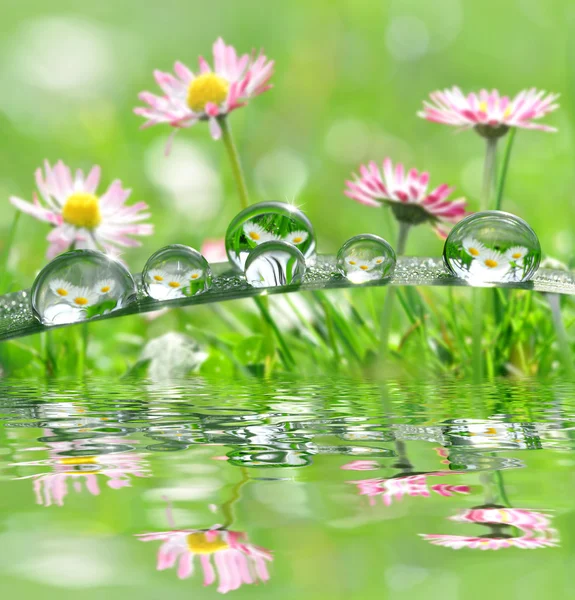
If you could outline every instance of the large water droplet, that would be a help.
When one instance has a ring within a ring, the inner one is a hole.
[[[261,244],[271,241],[282,241],[296,246],[307,260],[315,251],[315,237],[312,224],[303,212],[288,204],[275,202],[264,202],[249,207],[238,214],[229,225],[226,235],[226,251],[231,262],[239,270],[243,271],[249,254],[255,248]]]
[[[300,283],[306,270],[305,258],[298,248],[284,241],[269,241],[261,244],[250,253],[245,263],[245,276],[248,283],[254,287],[262,288],[288,285]]]
[[[52,261],[39,273],[32,287],[32,308],[37,318],[45,325],[65,324],[85,320],[117,310],[124,307],[136,298],[136,288],[133,278],[125,267],[118,261],[100,252],[89,250],[77,250],[62,254]]]
[[[370,234],[362,234],[353,237],[343,244],[337,255],[337,262],[338,270],[350,281],[357,284],[382,279],[392,274],[396,263],[396,255],[390,244],[381,237]]]
[[[529,281],[537,270],[541,259],[541,248],[536,234],[526,222],[511,214],[499,211],[485,211],[468,216],[453,227],[445,243],[444,250],[444,260],[448,268],[457,276],[466,280],[473,285],[518,282]]]
[[[151,297],[157,300],[164,300],[191,296],[206,291],[211,286],[212,273],[208,263],[204,257],[196,250],[187,246],[175,244],[160,249],[149,258],[143,270],[142,276],[145,292]]]

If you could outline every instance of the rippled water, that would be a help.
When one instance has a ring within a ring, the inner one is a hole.
[[[105,381],[1,384],[0,410],[0,586],[2,597],[83,598],[210,598],[227,591],[239,598],[420,598],[572,598],[569,564],[575,559],[573,497],[575,489],[575,389],[569,385],[548,385],[534,381],[508,382],[483,387],[389,383],[384,385],[332,380],[308,382],[279,381],[219,384],[196,380],[170,385]]]

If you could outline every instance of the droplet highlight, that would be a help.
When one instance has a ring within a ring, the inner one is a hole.
[[[36,317],[45,325],[65,324],[83,321],[121,309],[136,299],[136,286],[130,273],[119,261],[97,251],[89,250],[77,250],[62,254],[48,264],[39,274],[33,284],[31,294],[32,309]]]
[[[306,271],[306,265],[304,256],[298,248],[285,241],[269,241],[261,244],[250,253],[245,263],[245,274],[246,280],[251,286],[260,288],[291,285],[300,283]]]
[[[185,297],[190,297],[207,291],[211,285],[212,273],[209,265],[205,258],[196,250],[184,245],[170,245],[159,250],[148,259],[142,274],[144,289],[147,295],[156,300],[166,300]]]
[[[309,259],[315,251],[316,242],[313,227],[306,215],[298,209],[288,204],[275,202],[264,202],[249,207],[238,214],[229,225],[225,240],[228,258],[237,270],[243,271],[249,254],[257,247],[267,242],[276,241],[290,244],[298,249],[305,259]]]
[[[537,236],[533,230],[525,221],[514,215],[500,211],[485,211],[468,216],[453,227],[444,245],[444,260],[447,267],[453,274],[467,281],[472,285],[481,285],[503,283],[516,283],[529,281],[537,271],[541,260],[541,248]]]
[[[350,282],[357,284],[384,279],[392,274],[396,264],[396,255],[390,244],[381,237],[370,234],[362,234],[353,237],[343,244],[337,255],[337,267],[340,273],[346,277]]]

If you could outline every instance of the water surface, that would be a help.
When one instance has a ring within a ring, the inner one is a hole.
[[[88,381],[2,383],[0,396],[0,588],[7,597],[55,599],[214,598],[224,591],[238,598],[412,598],[447,599],[573,597],[569,566],[575,564],[573,495],[575,491],[574,386],[527,381],[494,383],[480,387],[444,384],[368,383],[346,380],[243,382],[225,384],[193,379],[171,384]]]

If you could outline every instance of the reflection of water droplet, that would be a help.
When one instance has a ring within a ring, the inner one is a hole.
[[[211,285],[212,274],[208,262],[198,251],[187,246],[175,244],[160,249],[149,258],[143,270],[142,277],[146,293],[151,297],[157,300],[164,300],[191,296],[206,291]]]
[[[298,248],[285,241],[266,241],[250,252],[245,264],[245,276],[248,283],[254,287],[271,287],[295,284],[300,282],[306,270],[305,258]]]
[[[274,202],[264,202],[249,207],[238,214],[229,226],[226,235],[226,251],[231,262],[239,270],[243,270],[250,252],[259,245],[271,241],[282,241],[293,245],[302,253],[305,258],[309,258],[315,250],[315,238],[313,226],[304,213],[289,204]]]
[[[120,262],[100,252],[89,250],[77,250],[62,254],[51,262],[39,273],[32,287],[32,308],[37,318],[46,325],[70,323],[84,320],[111,312],[124,307],[135,299],[136,289],[132,276]]]
[[[475,285],[494,283],[524,282],[530,280],[537,270],[541,259],[541,248],[536,234],[526,222],[511,214],[499,211],[486,211],[471,215],[456,224],[446,240],[444,248],[444,260],[451,272]]]
[[[391,275],[395,267],[396,261],[396,255],[390,244],[381,237],[370,234],[362,234],[353,237],[343,244],[337,255],[337,265],[340,272],[352,283],[362,283],[381,279]]]

